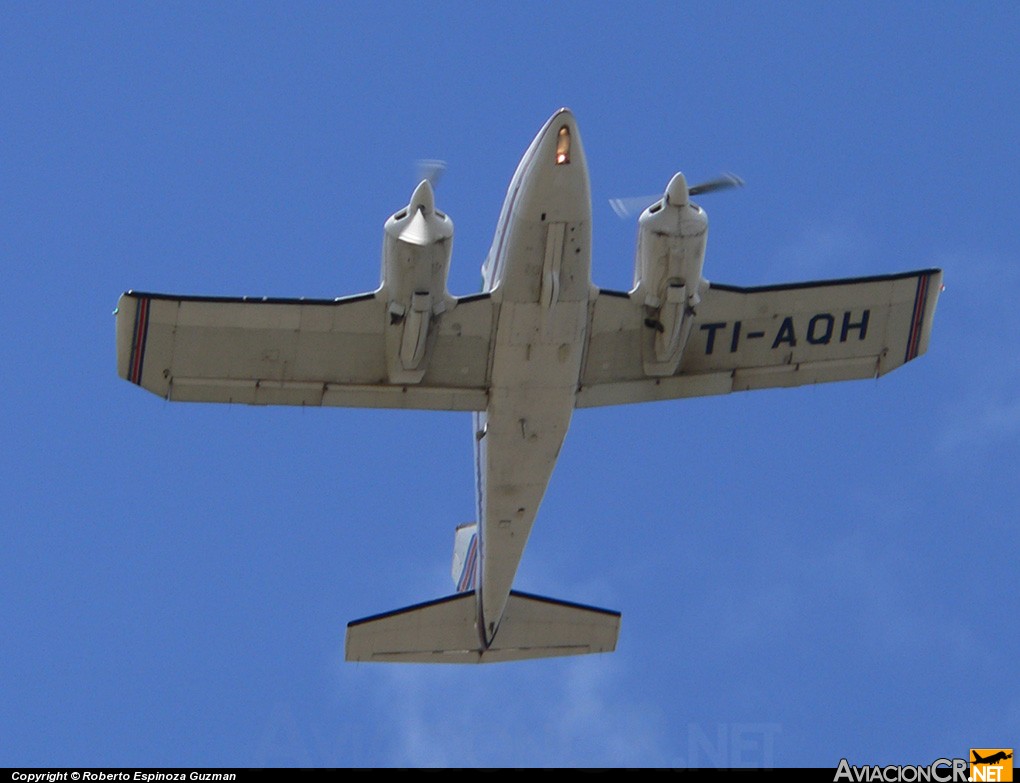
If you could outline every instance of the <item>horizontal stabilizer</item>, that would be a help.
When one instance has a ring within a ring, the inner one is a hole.
[[[463,593],[348,623],[346,642],[346,661],[440,663],[483,663],[614,651],[619,630],[620,613],[512,591],[495,638],[488,649],[481,643],[477,628],[477,599],[474,593]]]

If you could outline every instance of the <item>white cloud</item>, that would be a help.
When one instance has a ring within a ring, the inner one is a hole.
[[[495,665],[490,671],[480,667],[432,668],[395,668],[389,675],[382,699],[398,706],[399,724],[391,761],[396,765],[427,766],[490,766],[519,765],[620,766],[671,763],[671,757],[664,745],[664,718],[657,709],[628,698],[621,688],[620,663],[604,655],[555,662],[541,661],[534,664]]]
[[[943,268],[946,290],[939,301],[927,361],[937,363],[933,369],[939,394],[939,408],[935,421],[940,430],[935,442],[941,454],[957,458],[959,453],[998,446],[1007,441],[1015,441],[1020,434],[1020,355],[1016,345],[1016,335],[1020,329],[1020,315],[1015,306],[1015,297],[1009,294],[1020,284],[1020,260],[985,252],[968,251],[942,254],[933,260],[933,265]]]
[[[802,228],[798,234],[787,241],[771,254],[765,265],[766,276],[769,282],[815,279],[826,277],[844,277],[860,273],[860,258],[866,254],[868,241],[866,232],[854,222],[852,212],[846,212],[823,223],[819,222]]]
[[[952,453],[996,445],[1002,442],[1020,438],[1020,398],[1010,402],[1002,401],[984,401],[975,404],[969,410],[964,406],[958,406],[949,420],[949,424],[942,433],[939,445],[940,451]]]

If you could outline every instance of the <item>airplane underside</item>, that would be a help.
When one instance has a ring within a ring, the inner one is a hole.
[[[512,590],[514,578],[575,409],[878,377],[925,353],[943,275],[938,268],[878,276],[746,288],[709,282],[702,276],[708,217],[689,197],[742,183],[733,175],[691,187],[679,172],[639,219],[634,285],[629,292],[602,290],[591,282],[591,200],[587,165],[574,116],[563,108],[548,120],[530,145],[512,179],[483,272],[483,292],[457,298],[445,288],[453,238],[453,221],[436,208],[431,184],[421,181],[408,204],[385,221],[381,285],[373,292],[335,299],[257,299],[126,292],[116,307],[118,372],[125,379],[171,401],[422,409],[472,412],[476,465],[477,522],[457,528],[453,564],[454,594],[348,623],[345,659],[359,661],[475,663],[613,651],[619,634],[620,613]]]

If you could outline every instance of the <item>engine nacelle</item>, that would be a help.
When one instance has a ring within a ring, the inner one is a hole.
[[[678,369],[683,349],[690,334],[694,311],[708,285],[702,277],[708,226],[707,215],[701,208],[690,202],[686,180],[679,172],[672,178],[662,199],[644,210],[640,217],[635,265],[634,294],[646,309],[645,324],[650,331],[643,343],[643,361],[645,372],[652,376],[670,376]]]
[[[388,218],[384,227],[381,292],[385,296],[387,307],[386,347],[390,383],[419,383],[427,368],[429,349],[434,337],[432,326],[436,318],[454,302],[447,290],[447,279],[452,248],[453,224],[449,217],[435,209],[433,191],[428,181],[423,181],[415,190],[407,207]]]

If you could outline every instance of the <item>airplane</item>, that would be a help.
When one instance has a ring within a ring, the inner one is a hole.
[[[981,757],[976,751],[972,751],[973,759],[973,763],[977,764],[977,763],[993,765],[997,764],[998,762],[1012,758],[1012,752],[1008,753],[1000,750],[986,758]]]
[[[332,299],[241,298],[128,292],[120,297],[116,313],[119,376],[170,401],[421,409],[472,412],[477,521],[456,530],[453,572],[456,592],[443,598],[354,621],[347,626],[345,656],[348,661],[482,663],[614,651],[619,636],[620,612],[515,591],[513,580],[575,409],[881,376],[926,352],[942,278],[939,268],[870,277],[742,288],[708,281],[703,276],[708,216],[690,198],[715,186],[688,186],[682,172],[673,175],[661,197],[640,214],[633,289],[626,292],[599,288],[591,282],[591,198],[587,164],[575,116],[565,108],[550,116],[529,146],[511,180],[484,267],[482,292],[454,297],[446,290],[454,224],[435,204],[434,190],[427,178],[415,187],[408,204],[385,221],[380,286],[372,292]]]

